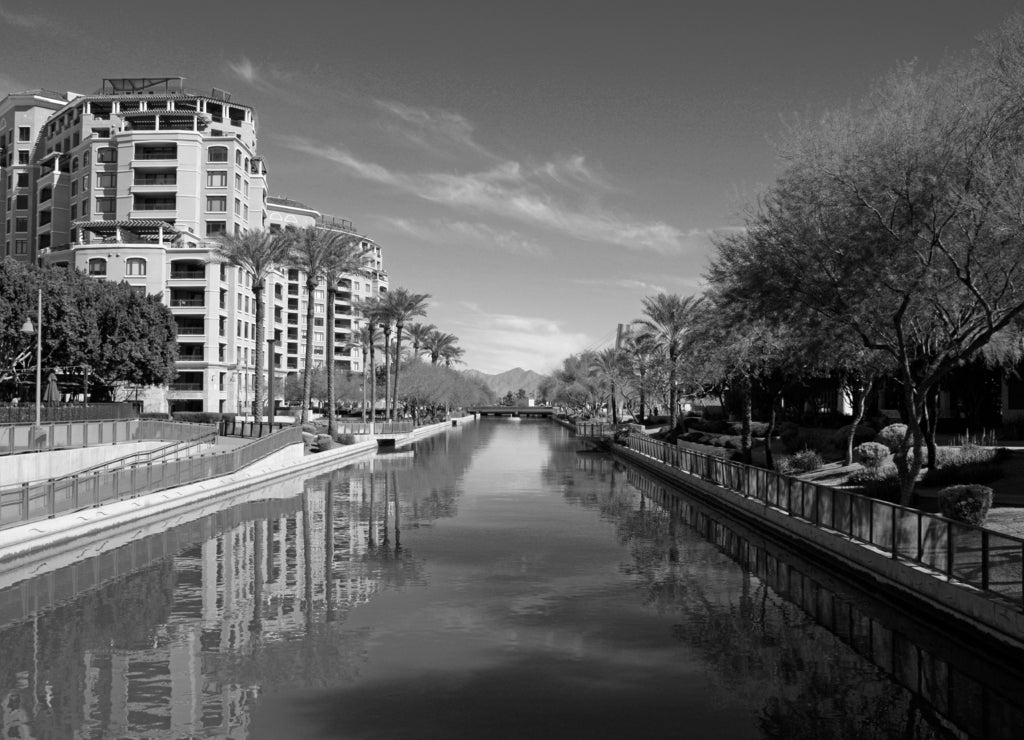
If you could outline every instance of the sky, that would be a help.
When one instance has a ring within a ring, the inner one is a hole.
[[[617,325],[640,317],[643,297],[660,293],[699,294],[715,237],[741,227],[743,211],[778,174],[775,148],[788,122],[858,100],[880,76],[911,59],[928,66],[975,46],[978,38],[1024,5],[1000,0],[729,1],[415,0],[130,3],[0,0],[0,93],[36,88],[95,93],[105,77],[183,76],[193,89],[222,88],[258,112],[259,150],[268,163],[271,194],[300,201],[322,212],[346,218],[382,246],[391,286],[431,295],[426,321],[460,338],[466,367],[493,374],[517,367],[547,373],[572,353],[613,343]]]

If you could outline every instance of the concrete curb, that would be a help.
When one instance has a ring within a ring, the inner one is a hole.
[[[9,567],[12,561],[20,561],[41,550],[48,550],[48,556],[59,554],[52,551],[63,546],[75,546],[76,542],[105,530],[168,513],[176,509],[215,498],[226,497],[244,488],[269,484],[288,478],[300,480],[329,468],[343,466],[375,453],[377,449],[377,441],[368,441],[295,458],[296,449],[301,453],[302,445],[292,445],[244,469],[229,475],[119,501],[41,521],[10,528],[0,532],[0,568]]]

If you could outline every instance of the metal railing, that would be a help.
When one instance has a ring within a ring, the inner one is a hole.
[[[374,423],[368,422],[344,422],[338,421],[336,425],[337,433],[359,435],[382,435],[411,433],[417,426],[411,421],[379,421]]]
[[[44,519],[109,502],[151,493],[233,473],[287,446],[301,441],[301,428],[294,427],[279,431],[230,450],[200,454],[167,461],[138,463],[108,470],[96,470],[84,475],[79,474],[0,490],[0,529]]]
[[[116,419],[79,422],[61,422],[45,423],[38,427],[33,424],[20,424],[0,426],[0,455],[30,452],[38,452],[94,446],[149,439],[191,441],[216,430],[214,426],[149,419]]]
[[[131,419],[140,417],[138,410],[133,403],[90,403],[89,405],[77,404],[46,406],[41,407],[41,421],[48,423],[74,421]],[[19,405],[0,405],[0,425],[34,422],[35,414],[34,404],[24,403]]]
[[[600,438],[613,437],[616,430],[616,425],[610,423],[600,422],[577,422],[575,425],[575,432],[577,436],[585,437]]]
[[[270,422],[262,420],[252,421],[222,419],[219,428],[219,433],[223,436],[230,436],[250,438],[264,437],[276,431],[297,426],[297,424],[286,422]]]
[[[995,597],[1021,605],[1024,601],[1024,539],[841,489],[820,485],[789,476],[670,445],[635,432],[628,434],[626,448],[676,469],[763,503],[827,531],[842,534],[854,541],[872,546],[895,560],[919,566],[948,579],[969,585]]]

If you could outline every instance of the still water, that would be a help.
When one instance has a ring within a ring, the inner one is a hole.
[[[483,420],[401,451],[301,482],[285,494],[254,491],[246,502],[137,539],[75,564],[8,579],[0,592],[0,692],[3,738],[662,738],[922,738],[1021,737],[1024,732],[1024,679],[1020,673],[943,637],[742,526],[599,454],[583,451],[567,432],[548,422]]]

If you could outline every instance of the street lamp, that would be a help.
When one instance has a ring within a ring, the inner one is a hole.
[[[268,422],[272,424],[274,420],[274,380],[275,360],[274,349],[277,344],[276,338],[267,338],[268,350]]]
[[[37,342],[36,349],[36,377],[35,400],[35,423],[36,427],[41,426],[41,402],[42,398],[41,387],[41,365],[42,343],[42,290],[40,287],[38,291],[37,310],[37,318],[38,330],[33,325],[30,317],[26,319],[21,328],[22,333],[30,335],[35,333]]]

